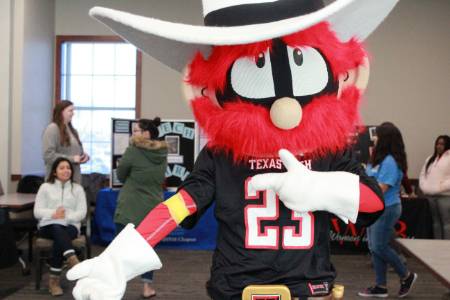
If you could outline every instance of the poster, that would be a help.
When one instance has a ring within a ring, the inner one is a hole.
[[[168,145],[168,166],[166,172],[166,186],[168,190],[175,190],[188,175],[192,172],[194,165],[194,161],[198,154],[198,130],[194,121],[190,120],[163,120],[159,126],[160,138],[165,140]]]

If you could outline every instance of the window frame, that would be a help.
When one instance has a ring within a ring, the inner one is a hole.
[[[67,42],[96,43],[127,43],[125,40],[118,36],[96,35],[57,35],[55,41],[55,47],[54,76],[54,96],[53,103],[56,104],[65,99],[61,99],[62,75],[62,45]],[[138,49],[136,49],[136,62],[135,79],[136,83],[135,88],[135,105],[134,109],[135,113],[134,115],[136,119],[139,119],[141,115],[142,83],[142,52]],[[104,109],[101,107],[91,107],[89,111],[99,110]]]
[[[66,42],[79,42],[102,43],[109,43],[113,42],[120,43],[128,43],[119,36],[93,35],[57,35],[56,40],[55,73],[54,105],[61,101],[61,63],[62,53],[61,55],[62,44]],[[136,65],[136,87],[135,114],[135,118],[139,119],[141,115],[142,82],[142,52],[137,48]]]

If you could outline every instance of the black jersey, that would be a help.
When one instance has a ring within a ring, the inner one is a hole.
[[[217,246],[214,253],[210,279],[207,285],[210,296],[214,299],[241,299],[242,290],[250,284],[284,284],[289,287],[293,296],[310,296],[329,292],[336,275],[335,270],[330,261],[329,239],[330,213],[323,211],[298,214],[285,207],[273,191],[261,191],[253,194],[247,189],[248,179],[257,174],[272,172],[286,172],[280,159],[274,158],[249,159],[240,163],[234,163],[229,155],[203,149],[199,155],[193,171],[183,183],[181,187],[189,193],[197,205],[197,213],[187,218],[182,225],[186,227],[192,226],[205,210],[215,201],[215,216],[218,222]],[[360,175],[360,181],[367,185],[379,194],[376,183],[367,177],[359,163],[352,159],[348,152],[315,160],[299,160],[314,171],[347,171]],[[357,220],[366,223],[377,217],[370,214],[360,214]]]

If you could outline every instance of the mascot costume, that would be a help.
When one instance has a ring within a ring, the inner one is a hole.
[[[100,255],[77,265],[66,275],[69,279],[78,281],[73,291],[75,299],[120,299],[124,294],[127,281],[144,272],[161,268],[161,262],[152,248],[179,225],[193,225],[215,200],[215,215],[219,225],[218,238],[207,289],[212,300],[240,299],[244,288],[249,285],[283,284],[287,286],[293,296],[302,299],[329,296],[336,274],[330,260],[329,237],[331,215],[336,215],[342,220],[369,225],[383,212],[384,206],[381,192],[376,182],[369,178],[349,150],[349,137],[360,123],[359,112],[360,99],[368,80],[369,62],[361,42],[380,24],[396,4],[397,0],[337,0],[326,6],[318,0],[203,0],[204,27],[167,22],[100,7],[93,8],[89,13],[128,41],[167,66],[184,74],[183,88],[198,123],[208,137],[208,143],[198,156],[193,172],[187,177],[175,195],[152,210],[136,229],[130,223]]]

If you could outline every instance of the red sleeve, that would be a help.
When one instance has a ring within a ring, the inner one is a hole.
[[[168,207],[163,203],[161,203],[154,208],[154,209],[150,211],[144,219],[139,225],[136,230],[144,237],[149,244],[153,247],[157,244],[171,232],[177,227],[177,224],[171,215]],[[183,190],[181,190],[177,193],[180,193],[183,199],[185,207],[187,208],[190,214],[195,213],[197,209],[195,203],[189,194]]]
[[[384,203],[382,199],[377,196],[377,194],[364,184],[360,183],[360,193],[359,212],[371,213],[383,210],[384,206]]]

